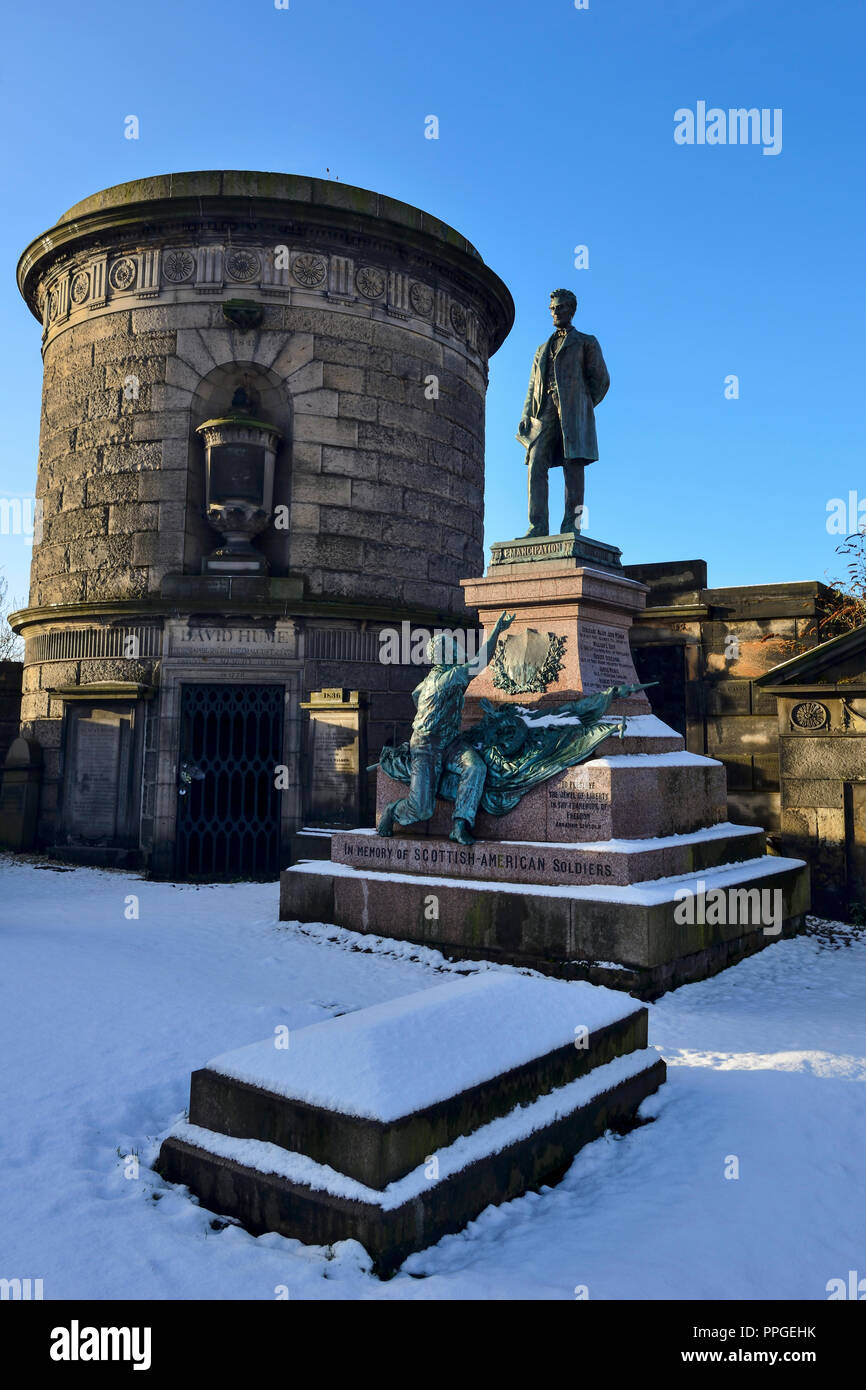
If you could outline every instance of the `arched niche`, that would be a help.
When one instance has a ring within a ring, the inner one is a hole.
[[[204,421],[228,414],[235,391],[241,386],[258,400],[256,415],[276,427],[283,437],[276,456],[272,521],[256,539],[256,545],[266,557],[272,576],[287,575],[290,562],[289,528],[275,526],[273,517],[287,517],[291,499],[292,403],[285,381],[270,369],[253,362],[236,361],[216,367],[203,378],[190,400],[189,419],[186,516],[183,573],[194,574],[200,573],[202,558],[212,552],[222,538],[206,521],[204,513],[204,452],[202,443],[195,431]]]

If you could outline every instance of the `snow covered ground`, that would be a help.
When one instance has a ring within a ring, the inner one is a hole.
[[[179,886],[144,882],[131,875],[82,869],[61,871],[0,856],[0,1178],[0,1277],[43,1278],[45,1298],[274,1298],[282,1285],[292,1298],[417,1299],[573,1298],[579,1285],[594,1299],[826,1299],[828,1280],[866,1273],[866,1206],[861,1195],[866,1139],[866,931],[814,923],[810,935],[779,943],[715,978],[666,996],[650,1009],[650,1041],[669,1061],[669,1083],[641,1109],[650,1122],[623,1138],[607,1137],[581,1151],[562,1184],[485,1211],[466,1231],[414,1256],[385,1284],[369,1274],[365,1254],[353,1241],[325,1251],[272,1235],[254,1239],[237,1226],[221,1222],[150,1171],[162,1137],[187,1107],[190,1070],[221,1053],[273,1034],[440,983],[457,967],[423,948],[278,921],[276,885]]]

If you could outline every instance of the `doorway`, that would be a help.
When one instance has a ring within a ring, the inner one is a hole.
[[[269,880],[278,878],[280,841],[280,795],[276,785],[276,768],[282,763],[285,689],[282,685],[188,684],[182,685],[178,778],[178,806],[175,873],[177,878],[207,881],[246,879]]]

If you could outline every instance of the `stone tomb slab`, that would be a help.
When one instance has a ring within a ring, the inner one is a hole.
[[[689,834],[653,839],[614,840],[596,843],[479,840],[472,846],[461,846],[445,838],[395,836],[382,839],[371,828],[334,833],[331,842],[331,862],[359,869],[398,870],[405,873],[442,875],[449,878],[551,885],[592,884],[622,885],[677,875],[761,856],[765,851],[765,834],[762,829],[724,823]]]
[[[390,1273],[409,1255],[460,1229],[488,1206],[560,1178],[579,1149],[609,1128],[631,1123],[642,1100],[665,1081],[665,1063],[646,1045],[647,1010],[608,990],[495,971],[460,979],[297,1031],[287,1050],[275,1049],[273,1039],[223,1055],[206,1070],[239,1088],[222,1096],[197,1097],[190,1122],[177,1124],[162,1146],[155,1168],[168,1181],[186,1184],[207,1209],[235,1217],[255,1234],[272,1230],[319,1246],[354,1237],[368,1249],[380,1274]],[[241,1108],[251,1088],[263,1099],[243,1116]],[[252,1135],[227,1132],[226,1125],[256,1130]],[[390,1148],[384,1140],[392,1126],[397,1137]]]
[[[623,995],[588,984],[529,978],[498,971],[453,980],[419,993],[309,1026],[290,1035],[288,1048],[277,1048],[273,1037],[223,1055],[191,1075],[190,1124],[235,1138],[251,1138],[305,1155],[371,1187],[381,1190],[424,1163],[426,1157],[454,1140],[617,1057],[647,1046],[647,1011]]]
[[[186,1185],[206,1209],[236,1218],[255,1235],[273,1231],[310,1244],[329,1245],[350,1238],[359,1241],[373,1258],[373,1270],[382,1278],[394,1273],[409,1255],[459,1231],[491,1204],[502,1203],[560,1179],[579,1150],[607,1131],[631,1125],[642,1101],[659,1089],[666,1077],[665,1063],[653,1048],[622,1056],[478,1129],[436,1153],[437,1176],[427,1161],[382,1192],[359,1183],[326,1166],[272,1144],[235,1139],[192,1125],[179,1125],[163,1143],[156,1167],[165,1180]]]

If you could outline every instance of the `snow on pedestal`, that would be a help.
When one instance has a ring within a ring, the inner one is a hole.
[[[647,1010],[625,996],[596,986],[493,972],[465,978],[298,1030],[281,1047],[275,1036],[222,1055],[192,1075],[189,1122],[177,1125],[163,1144],[157,1166],[166,1179],[187,1184],[208,1209],[237,1217],[254,1233],[272,1230],[318,1244],[354,1237],[369,1250],[381,1274],[392,1270],[409,1254],[458,1229],[488,1206],[560,1177],[578,1149],[610,1127],[630,1125],[642,1100],[664,1083],[665,1064],[647,1044]]]
[[[382,840],[371,831],[343,832],[332,837],[330,861],[296,863],[281,875],[281,918],[330,923],[356,931],[418,942],[464,957],[502,960],[568,979],[586,979],[652,998],[679,984],[702,978],[802,928],[809,905],[808,870],[803,861],[767,856],[763,829],[728,822],[725,770],[719,761],[685,750],[683,738],[650,713],[628,717],[624,739],[609,738],[593,757],[534,788],[506,816],[478,815],[475,846],[461,847],[448,840],[454,805],[440,799],[431,822]],[[695,898],[716,889],[726,894],[724,912],[684,914],[679,904],[683,890]],[[379,770],[377,797],[379,812],[406,789]],[[743,919],[742,903],[756,907],[751,917]]]

